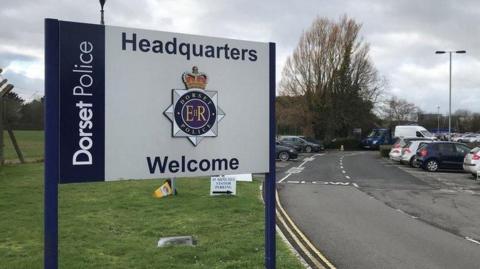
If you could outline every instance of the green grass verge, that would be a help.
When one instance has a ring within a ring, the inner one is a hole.
[[[179,179],[177,183],[180,195],[163,199],[154,199],[151,194],[163,182],[159,180],[147,180],[101,183],[91,183],[60,185],[59,204],[60,225],[59,240],[59,256],[60,268],[209,268],[263,268],[264,260],[264,209],[259,197],[259,180],[252,183],[239,182],[237,188],[238,197],[209,197],[209,179]],[[43,164],[12,165],[0,168],[0,210],[2,214],[0,221],[0,268],[43,268]],[[196,247],[177,247],[156,248],[157,241],[161,236],[192,235],[199,241]],[[277,268],[293,269],[303,268],[293,254],[289,251],[281,240],[277,240]]]
[[[28,160],[35,160],[44,158],[44,131],[28,131],[14,130],[14,134],[25,159]],[[4,142],[5,146],[4,151],[4,155],[6,160],[14,160],[18,158],[7,132],[5,130],[4,135]]]

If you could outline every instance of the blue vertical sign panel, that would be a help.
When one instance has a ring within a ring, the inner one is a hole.
[[[68,22],[60,22],[59,26],[60,50],[60,154],[60,182],[65,183],[91,181],[104,181],[105,133],[104,129],[105,123],[105,27],[100,25],[84,24]]]

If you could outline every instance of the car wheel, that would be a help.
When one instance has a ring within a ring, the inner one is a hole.
[[[418,168],[419,168],[419,165],[415,158],[415,156],[412,156],[409,163],[411,167]]]
[[[429,160],[426,164],[426,169],[431,172],[436,172],[438,169],[438,162],[435,160]]]
[[[288,161],[290,157],[288,152],[280,152],[279,155],[279,159],[282,161]]]
[[[310,153],[312,152],[312,147],[310,146],[306,146],[305,148],[305,152]]]

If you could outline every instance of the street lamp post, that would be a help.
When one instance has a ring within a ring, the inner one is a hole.
[[[101,7],[101,24],[104,25],[104,7],[106,0],[99,0]]]
[[[458,50],[456,51],[437,51],[434,53],[439,54],[443,54],[448,53],[449,55],[449,116],[448,139],[451,140],[451,100],[452,72],[452,53],[463,54],[467,53],[466,52],[465,50]]]
[[[437,135],[441,134],[440,133],[439,129],[440,125],[440,116],[439,109],[440,111],[440,107],[438,104],[437,109]]]

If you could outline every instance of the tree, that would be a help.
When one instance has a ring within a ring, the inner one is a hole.
[[[402,99],[393,96],[384,103],[381,110],[383,115],[383,119],[391,126],[398,124],[406,123],[411,122],[417,122],[418,118],[419,109],[414,104]]]
[[[9,92],[4,98],[4,109],[4,119],[6,124],[11,125],[17,122],[20,118],[20,110],[22,106],[24,103],[24,101],[17,93],[13,92]]]
[[[301,119],[305,135],[312,135],[329,138],[348,135],[353,128],[371,123],[375,116],[372,111],[379,95],[383,91],[384,81],[378,78],[378,74],[369,57],[369,45],[362,40],[359,36],[361,25],[344,15],[338,22],[333,22],[325,18],[317,18],[307,31],[303,33],[297,46],[293,53],[287,60],[282,75],[280,86],[280,94],[283,95],[300,97],[297,108],[304,115]]]
[[[43,129],[44,121],[43,123],[44,115],[44,99],[43,97],[40,99],[35,99],[30,102],[26,103],[21,107],[20,112],[21,117],[17,123],[16,128],[20,129],[39,130]]]

